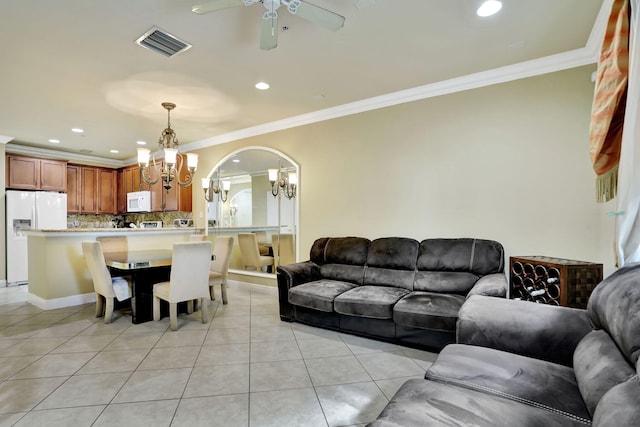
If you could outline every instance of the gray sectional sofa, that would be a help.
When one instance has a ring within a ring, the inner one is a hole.
[[[404,383],[379,416],[369,427],[458,426],[520,426],[576,426],[619,427],[640,426],[640,368],[638,361],[640,354],[640,263],[618,270],[598,285],[591,296],[586,310],[550,306],[519,301],[473,296],[467,300],[461,308],[458,325],[458,343],[446,346],[422,379],[410,380]]]
[[[460,307],[472,294],[505,297],[507,284],[504,272],[504,250],[500,243],[489,240],[464,238],[454,239],[427,239],[420,242],[409,238],[394,237],[371,240],[359,237],[317,238],[310,251],[310,260],[278,267],[277,274],[281,320],[294,321],[418,347],[438,350],[455,340],[455,329]]]

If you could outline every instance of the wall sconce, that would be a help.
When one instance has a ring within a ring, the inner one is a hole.
[[[218,183],[222,182],[222,188],[220,188],[220,185],[214,185],[213,179],[209,178],[202,178],[201,182],[203,187],[205,200],[208,202],[212,202],[214,197],[214,193],[218,195],[218,199],[223,203],[227,201],[231,183],[230,180],[223,180],[218,177],[217,179]]]
[[[272,194],[275,198],[279,193],[280,189],[282,189],[285,196],[289,199],[295,198],[298,180],[297,179],[297,173],[293,172],[285,173],[287,172],[282,172],[278,169],[268,169],[268,174],[272,189]]]
[[[171,182],[175,179],[178,184],[183,187],[187,187],[191,185],[194,173],[197,169],[198,159],[198,154],[192,153],[187,153],[187,166],[188,174],[185,181],[181,181],[180,177],[184,163],[183,157],[178,155],[178,140],[174,131],[170,126],[170,111],[176,107],[176,104],[166,102],[161,104],[168,111],[168,124],[166,129],[164,129],[158,141],[159,147],[152,155],[149,149],[143,148],[138,148],[138,163],[143,181],[149,185],[153,185],[160,179],[162,179],[164,188],[168,191],[172,187]],[[158,168],[155,160],[155,156],[160,150],[164,150],[164,164],[162,168]],[[155,179],[153,177],[149,167],[150,159],[153,163],[153,168],[155,171]]]

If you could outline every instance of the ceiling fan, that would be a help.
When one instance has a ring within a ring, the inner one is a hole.
[[[332,31],[336,31],[343,27],[345,18],[338,14],[302,0],[209,0],[208,2],[191,7],[193,12],[199,14],[204,14],[227,8],[243,6],[250,6],[256,3],[262,3],[266,10],[263,15],[260,40],[260,48],[264,50],[274,49],[277,45],[278,23],[278,10],[281,6],[285,6],[290,13],[301,17],[322,27]]]

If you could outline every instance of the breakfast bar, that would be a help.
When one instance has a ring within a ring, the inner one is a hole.
[[[27,230],[29,264],[28,269],[29,278],[28,289],[30,302],[40,308],[47,310],[93,302],[95,298],[92,280],[83,257],[81,242],[87,240],[94,240],[102,236],[126,236],[129,250],[171,250],[174,243],[189,241],[192,234],[202,234],[202,229],[177,227],[175,228],[147,229],[123,229],[119,228],[103,229]]]

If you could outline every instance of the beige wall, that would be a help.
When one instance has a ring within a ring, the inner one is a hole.
[[[0,153],[2,160],[0,163],[0,190],[1,194],[0,201],[0,215],[2,227],[0,227],[0,233],[2,244],[0,247],[0,280],[6,281],[6,227],[5,196],[6,194],[5,189],[6,183],[5,160],[6,144],[0,144]]]
[[[593,86],[589,78],[595,66],[579,68],[395,106],[242,140],[201,150],[199,175],[204,176],[222,157],[243,146],[267,146],[281,151],[300,164],[300,239],[301,260],[307,259],[310,246],[317,237],[354,235],[375,238],[385,236],[405,236],[421,239],[432,237],[476,237],[499,240],[505,247],[508,255],[546,255],[605,263],[605,272],[611,271],[612,221],[605,216],[607,208],[594,202],[594,174],[591,168],[588,149],[588,130]],[[194,210],[205,210],[199,187],[194,195]]]

